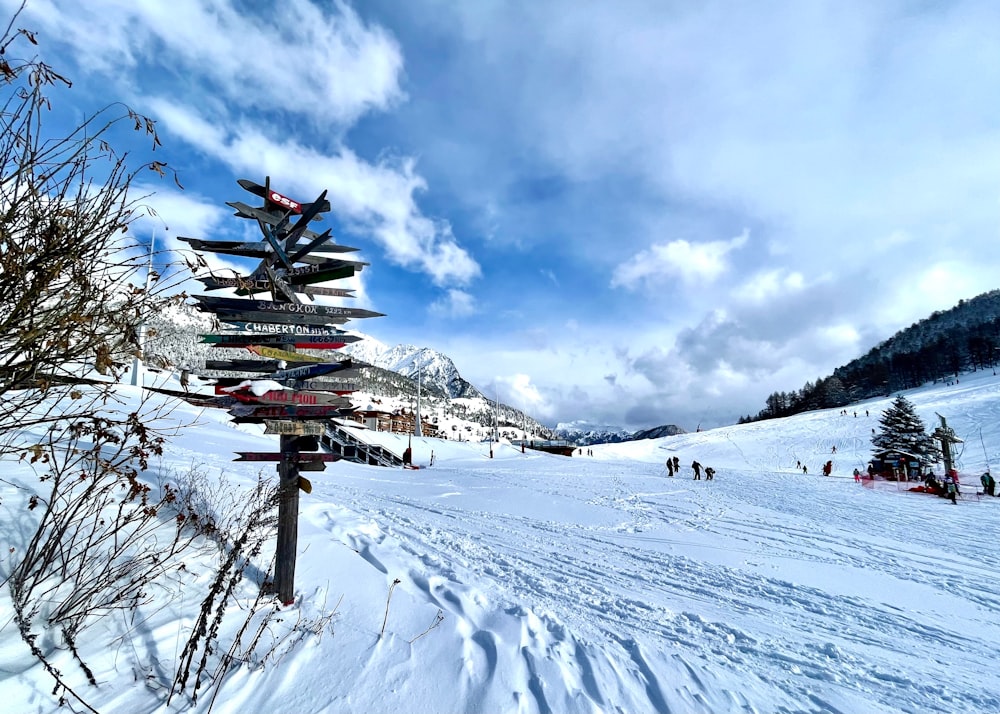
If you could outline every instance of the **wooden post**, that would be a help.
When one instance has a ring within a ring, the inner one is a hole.
[[[305,228],[313,218],[331,209],[324,190],[313,203],[299,203],[271,190],[269,176],[263,185],[241,178],[237,184],[265,201],[261,209],[238,202],[227,204],[237,209],[237,216],[257,221],[265,242],[204,241],[192,238],[181,238],[194,249],[262,259],[260,265],[249,275],[230,279],[199,278],[210,289],[233,286],[244,299],[197,295],[198,308],[233,326],[234,332],[201,336],[209,343],[227,349],[246,347],[270,360],[205,360],[205,370],[247,372],[241,379],[260,379],[261,373],[293,389],[276,400],[274,396],[217,392],[235,420],[266,424],[265,433],[280,435],[280,452],[238,452],[237,461],[278,461],[278,526],[273,590],[284,605],[294,603],[299,488],[311,492],[311,483],[299,474],[303,471],[323,471],[326,462],[337,460],[316,455],[300,464],[301,452],[318,451],[317,425],[305,418],[344,413],[340,396],[356,388],[339,380],[315,391],[300,386],[321,375],[349,366],[349,361],[330,362],[295,352],[297,347],[331,350],[356,339],[330,327],[353,318],[380,316],[371,310],[320,305],[304,307],[297,293],[353,298],[353,290],[319,287],[314,284],[351,277],[367,263],[336,258],[313,259],[312,252],[331,252],[322,247],[330,240],[330,231],[318,235]],[[271,301],[258,300],[252,295],[269,290]],[[294,224],[288,223],[288,210],[299,215]],[[268,302],[268,310],[256,310],[262,302]],[[336,252],[356,250],[342,246]],[[282,362],[294,363],[288,370]]]
[[[275,569],[275,588],[280,601],[287,606],[294,601],[294,582],[297,551],[297,527],[299,504],[298,467],[294,455],[298,453],[297,437],[283,434],[280,438],[280,447],[283,457],[277,468],[279,476],[279,491],[278,524]]]

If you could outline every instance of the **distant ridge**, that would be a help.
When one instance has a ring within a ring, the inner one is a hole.
[[[632,435],[632,440],[652,439],[678,435],[687,433],[685,430],[675,425],[665,425],[637,431]]]
[[[960,300],[956,306],[946,311],[937,311],[873,347],[868,353],[835,370],[831,376],[807,383],[798,391],[773,393],[766,399],[766,406],[754,417],[741,417],[740,423],[791,415],[815,409],[840,407],[869,398],[889,395],[900,390],[911,389],[930,382],[957,378],[962,373],[995,368],[1000,360],[1000,290],[993,290],[968,300]]]

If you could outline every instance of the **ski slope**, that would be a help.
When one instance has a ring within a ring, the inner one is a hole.
[[[1000,378],[983,373],[905,393],[931,430],[940,412],[965,442],[958,454],[964,494],[957,505],[880,482],[869,488],[855,483],[850,472],[867,465],[870,434],[889,398],[834,410],[641,442],[594,446],[571,458],[521,451],[506,444],[491,445],[413,439],[415,471],[334,463],[323,474],[308,474],[315,490],[301,499],[296,601],[267,626],[257,651],[228,668],[215,696],[175,703],[169,710],[242,714],[248,712],[977,712],[1000,710],[1000,685],[995,675],[1000,649],[1000,617],[993,552],[1000,539],[1000,499],[977,498],[978,475],[1000,456]],[[207,545],[155,602],[92,629],[83,654],[101,682],[97,689],[80,682],[80,693],[99,711],[161,712],[177,653],[214,555]],[[174,418],[201,423],[179,433],[150,479],[198,465],[239,489],[255,481],[258,468],[231,462],[233,450],[267,450],[258,427],[233,427],[221,413],[183,405]],[[0,682],[10,711],[56,711],[50,684],[9,623],[0,632]],[[25,538],[24,498],[38,484],[24,466],[5,460],[1,495],[6,541]],[[694,481],[689,466],[694,459],[717,470],[715,481]],[[219,641],[227,645],[246,612],[234,607]],[[240,586],[243,607],[256,597],[258,582],[251,576]],[[676,453],[683,467],[680,476],[668,479],[663,462]],[[406,438],[381,434],[387,445],[405,449]],[[834,462],[833,478],[817,475],[827,459]],[[61,669],[73,679],[75,666],[66,656]]]

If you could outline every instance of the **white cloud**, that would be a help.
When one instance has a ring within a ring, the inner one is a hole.
[[[687,284],[712,283],[728,269],[727,255],[748,242],[749,232],[745,230],[742,234],[728,241],[715,241],[700,243],[692,243],[686,240],[677,240],[664,244],[657,244],[639,253],[615,268],[610,286],[636,289],[641,283],[657,289],[665,278],[678,277]]]
[[[204,82],[211,95],[224,99],[227,105],[296,112],[346,128],[368,111],[383,110],[404,97],[399,84],[404,59],[397,43],[382,27],[366,25],[348,4],[337,1],[325,6],[302,0],[288,0],[262,14],[248,13],[241,3],[218,1],[208,3],[197,0],[90,0],[80,3],[42,1],[27,4],[25,19],[41,23],[47,34],[71,45],[82,67],[111,75],[122,75],[125,68],[133,70],[140,61],[155,62],[158,56],[168,56],[173,64],[168,70],[183,73],[190,82]]]
[[[430,309],[434,314],[450,317],[464,317],[475,313],[477,309],[474,298],[470,294],[465,291],[457,289],[449,289],[443,297],[437,301],[431,304]]]
[[[803,275],[796,271],[790,271],[784,268],[776,268],[757,273],[736,287],[733,292],[733,296],[741,301],[760,303],[779,296],[804,290],[806,284]]]
[[[322,187],[328,190],[327,197],[339,218],[365,235],[370,235],[382,245],[389,259],[403,266],[422,270],[440,286],[468,284],[482,273],[478,263],[457,242],[447,222],[433,220],[423,215],[416,201],[416,194],[426,189],[426,181],[417,174],[413,159],[395,160],[386,156],[376,164],[367,163],[343,145],[331,152],[321,152],[290,139],[274,140],[257,127],[239,121],[225,135],[214,129],[201,131],[212,124],[192,108],[167,99],[155,99],[150,103],[164,127],[207,154],[229,166],[233,172],[256,175],[264,171],[272,177],[272,183],[295,195],[313,197]]]

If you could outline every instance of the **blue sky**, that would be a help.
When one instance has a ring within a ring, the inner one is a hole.
[[[327,188],[335,215],[327,219],[339,241],[358,246],[371,265],[357,278],[358,304],[388,316],[349,324],[385,342],[431,347],[451,356],[466,379],[548,424],[578,420],[636,428],[673,422],[689,430],[728,423],[761,409],[769,392],[800,388],[932,312],[998,286],[1000,209],[1000,58],[1000,5],[993,2],[525,2],[439,2],[435,0],[287,3],[93,0],[86,3],[30,1],[18,25],[38,30],[41,54],[75,81],[60,101],[81,114],[116,99],[156,119],[163,144],[156,156],[178,171],[183,192],[167,180],[143,179],[160,220],[145,224],[158,241],[180,249],[177,234],[212,239],[252,234],[251,226],[232,217],[223,202],[250,198],[234,181],[270,175],[276,189],[305,201]],[[0,0],[8,16],[17,4]]]

